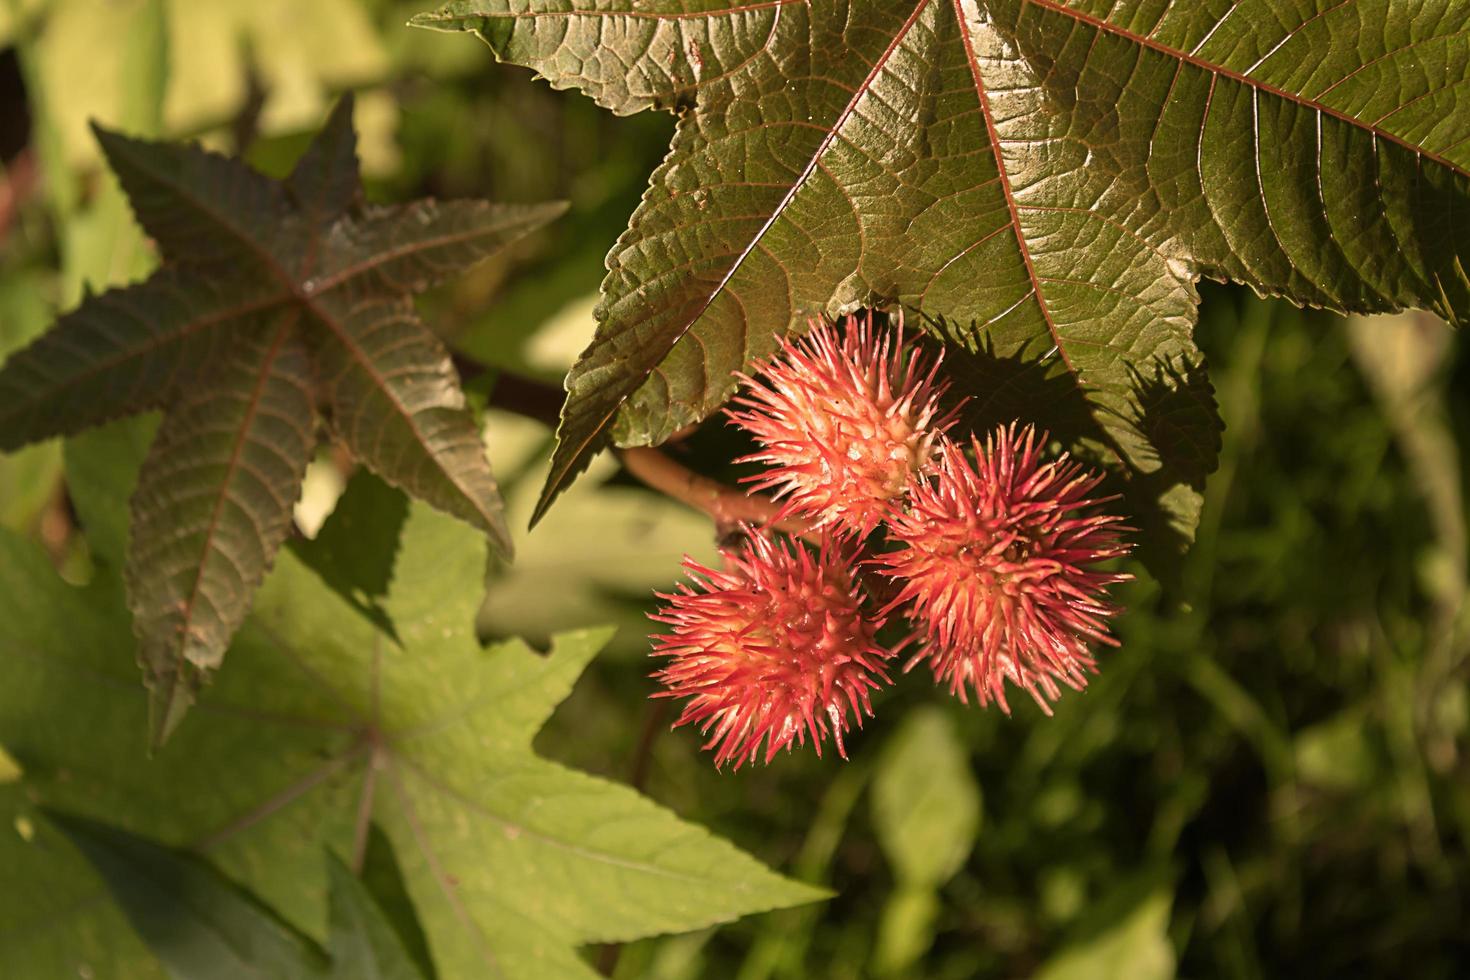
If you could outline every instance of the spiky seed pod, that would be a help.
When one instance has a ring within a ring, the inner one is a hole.
[[[906,510],[890,520],[890,537],[899,547],[871,560],[901,588],[883,614],[903,606],[924,639],[909,666],[926,659],[937,677],[964,701],[972,687],[982,707],[993,699],[1008,712],[1002,684],[1007,681],[1027,691],[1048,714],[1062,684],[1080,690],[1095,667],[1088,643],[1117,644],[1106,632],[1106,620],[1119,610],[1105,598],[1107,587],[1131,577],[1095,569],[1097,563],[1128,553],[1120,518],[1097,510],[1107,500],[1091,497],[1101,479],[1065,456],[1046,463],[1040,458],[1047,438],[1014,425],[999,427],[984,440],[972,439],[973,464],[958,443],[945,439],[932,478],[911,489]]]
[[[811,331],[799,340],[787,339],[775,357],[761,367],[759,380],[743,376],[749,385],[728,413],[731,420],[754,436],[763,449],[739,461],[764,462],[770,469],[748,480],[754,491],[771,490],[786,502],[781,516],[799,515],[813,526],[865,538],[892,510],[932,455],[936,440],[953,422],[956,413],[941,414],[938,402],[948,385],[935,377],[940,363],[904,347],[901,329],[879,329],[870,315],[848,317],[844,333],[831,321],[814,320]]]
[[[758,755],[763,741],[765,762],[794,741],[803,746],[809,736],[819,756],[829,729],[841,757],[846,758],[843,736],[852,718],[861,727],[863,714],[872,715],[868,692],[890,681],[883,664],[895,654],[875,642],[882,620],[867,613],[851,571],[855,557],[827,537],[816,551],[754,531],[739,548],[723,549],[724,570],[710,569],[688,558],[685,563],[693,584],[681,584],[673,594],[658,594],[666,604],[652,619],[672,626],[672,633],[654,636],[654,654],[670,661],[654,675],[667,689],[653,696],[689,699],[675,725],[699,725],[718,767],[733,759],[736,768]]]

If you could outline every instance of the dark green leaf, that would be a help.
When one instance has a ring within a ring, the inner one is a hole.
[[[393,292],[418,292],[452,277],[566,212],[565,203],[516,206],[493,204],[481,201],[422,201],[400,206],[376,206],[366,209],[357,221],[342,225],[320,273],[319,289],[349,278],[371,278]]]
[[[96,127],[96,133],[141,223],[163,252],[164,268],[146,283],[91,298],[0,368],[0,451],[157,407],[166,413],[161,436],[145,466],[137,498],[128,579],[146,676],[159,709],[156,731],[166,735],[220,659],[285,534],[302,473],[317,441],[314,410],[325,404],[336,431],[363,462],[389,482],[473,524],[492,538],[503,556],[511,550],[498,493],[473,419],[443,346],[416,317],[409,294],[502,248],[560,213],[560,207],[422,203],[401,208],[361,209],[350,99],[345,99],[284,183],[269,180],[237,161],[190,146],[139,141]],[[105,519],[96,523],[104,556],[114,549],[118,535]]]
[[[408,499],[368,471],[360,470],[351,478],[332,512],[313,539],[295,539],[288,543],[296,557],[315,571],[336,593],[355,607],[382,631],[397,640],[396,633],[381,604],[388,591],[403,525],[408,513]]]
[[[259,267],[263,272],[277,272],[280,266],[281,230],[294,211],[281,185],[264,177],[240,161],[204,150],[198,146],[136,140],[94,125],[96,137],[128,197],[137,220],[171,261],[188,264],[222,261]]]
[[[361,881],[375,903],[397,935],[399,941],[423,975],[430,978],[435,976],[427,940],[388,837],[375,823],[370,828],[362,864]]]
[[[1369,0],[1351,4],[1174,4],[1145,0],[789,0],[737,5],[654,0],[632,11],[586,0],[456,0],[414,24],[478,33],[502,60],[523,64],[621,114],[656,107],[681,113],[672,151],[610,256],[597,336],[570,375],[559,445],[541,511],[610,437],[623,445],[657,443],[721,405],[740,370],[803,317],[869,305],[906,306],[968,325],[963,346],[1029,362],[1056,359],[1084,399],[1105,451],[1171,515],[1175,532],[1189,534],[1220,426],[1192,337],[1199,276],[1230,278],[1302,303],[1362,312],[1425,306],[1454,321],[1470,318],[1470,241],[1458,216],[1470,210],[1470,64],[1446,54],[1470,27],[1470,9]]]
[[[367,888],[336,856],[328,853],[330,891],[330,950],[332,957],[332,976],[341,980],[425,980],[428,976],[410,956],[393,927]]]
[[[61,829],[96,870],[130,922],[171,975],[179,980],[237,977],[289,980],[328,976],[323,953],[253,897],[198,858],[91,819],[47,809],[44,816]]]
[[[296,207],[305,214],[314,228],[320,228],[361,202],[363,195],[353,117],[355,100],[350,93],[339,100],[324,126],[298,161],[286,181],[286,189]]]

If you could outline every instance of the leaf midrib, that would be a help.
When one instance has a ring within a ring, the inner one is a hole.
[[[431,27],[443,23],[458,23],[470,20],[517,20],[595,18],[618,18],[669,21],[710,19],[760,11],[794,4],[809,5],[809,0],[760,0],[752,3],[714,10],[677,13],[626,10],[506,11],[491,11],[468,14],[446,14],[438,12],[427,12],[416,15],[409,21],[411,26]]]
[[[982,77],[972,38],[967,26],[961,0],[952,0],[958,30],[963,40],[967,65],[971,75],[985,127],[987,140],[995,163],[1011,226],[1028,279],[1040,313],[1054,345],[1069,373],[1080,382],[1080,377],[1062,340],[1046,300],[1025,233],[1022,228],[1018,210],[994,118],[989,102],[988,91]]]
[[[296,280],[265,245],[247,234],[241,233],[221,217],[221,213],[179,181],[171,179],[168,184],[178,195],[209,215],[260,258],[271,275],[287,290],[288,300],[296,302],[317,322],[327,327],[364,369],[404,420],[429,459],[433,460],[457,491],[466,498],[484,520],[487,532],[496,526],[495,515],[484,507],[478,495],[467,490],[456,473],[439,464],[438,455],[432,450],[412,415],[393,390],[386,385],[382,376],[356,343],[349,340],[346,330],[316,302],[317,297],[331,291],[327,289],[307,289],[305,284]],[[333,284],[340,285],[349,279]]]
[[[100,361],[95,362],[79,373],[66,375],[58,382],[43,390],[42,398],[55,397],[56,393],[78,385],[135,358],[145,358],[166,345],[187,339],[196,333],[214,326],[290,303],[293,299],[291,293],[279,293],[262,300],[248,301],[226,310],[212,310],[190,320],[173,332],[156,335],[141,346],[128,348]],[[40,398],[35,398],[23,403],[17,402],[18,407],[7,413],[0,413],[0,431],[6,430],[13,420],[21,415],[28,406]]]
[[[848,103],[830,125],[802,172],[716,285],[709,293],[694,314],[688,317],[673,339],[667,344],[664,356],[683,340],[724,291],[770,230],[780,219],[820,165],[823,157],[837,139],[840,131],[871,87],[931,0],[918,0],[908,17],[863,80],[855,89]],[[658,365],[654,364],[604,412],[593,427],[576,443],[574,452],[560,468],[549,475],[545,490],[532,518],[534,524],[544,512],[554,488],[560,487],[577,467],[593,443],[606,431],[614,416],[637,390],[652,376]],[[772,3],[771,7],[780,7],[783,3]]]
[[[299,310],[283,315],[269,350],[263,358],[242,420],[234,440],[202,540],[200,560],[197,564],[190,592],[181,609],[183,628],[181,637],[189,634],[202,588],[209,557],[215,550],[214,543],[229,490],[236,476],[248,437],[258,415],[265,390],[274,374],[277,361],[285,344],[291,337],[300,318]],[[175,667],[175,683],[183,683],[185,670],[193,664],[184,657],[179,657]]]

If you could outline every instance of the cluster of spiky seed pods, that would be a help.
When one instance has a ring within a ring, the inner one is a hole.
[[[962,701],[995,702],[1008,712],[1004,684],[1023,688],[1047,712],[1063,686],[1080,690],[1095,669],[1090,643],[1114,644],[1105,623],[1119,609],[1106,598],[1107,587],[1128,577],[1096,566],[1128,552],[1121,519],[1100,509],[1108,498],[1093,497],[1101,478],[1066,456],[1044,459],[1046,437],[1014,422],[963,442],[951,435],[960,407],[944,408],[948,386],[939,376],[941,355],[930,357],[905,342],[901,327],[887,329],[865,314],[840,323],[818,320],[802,339],[787,340],[734,402],[728,417],[752,436],[761,449],[746,459],[768,467],[750,480],[752,491],[771,491],[783,505],[775,523],[797,517],[811,546],[751,527],[740,545],[722,549],[723,570],[685,560],[692,580],[668,595],[655,619],[672,630],[654,637],[654,654],[668,659],[655,675],[666,688],[656,696],[689,699],[675,725],[699,725],[718,764],[741,764],[811,740],[819,755],[829,733],[844,758],[843,732],[871,713],[870,692],[891,681],[887,662],[912,645],[905,669],[922,662]],[[884,646],[877,637],[887,622],[900,617],[912,626],[898,641]]]

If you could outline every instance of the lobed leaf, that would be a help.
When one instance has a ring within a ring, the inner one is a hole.
[[[1470,114],[1456,42],[1470,26],[1470,10],[1386,1],[1193,4],[1132,0],[785,0],[739,5],[663,0],[630,8],[585,0],[456,0],[414,24],[479,33],[500,59],[522,64],[621,113],[656,107],[681,112],[671,152],[609,258],[597,335],[569,376],[559,444],[538,514],[609,438],[622,445],[657,443],[721,405],[740,371],[803,317],[869,305],[906,306],[968,326],[958,344],[1027,362],[1058,361],[1085,402],[1102,451],[1161,508],[1175,535],[1191,535],[1200,486],[1217,453],[1219,421],[1192,334],[1199,276],[1230,278],[1300,302],[1351,312],[1426,307],[1455,322],[1470,317],[1469,238],[1453,215],[1470,207]]]
[[[359,853],[377,822],[391,839],[442,977],[595,977],[574,949],[580,945],[698,928],[749,913],[814,900],[822,893],[774,875],[737,850],[628,789],[565,769],[533,754],[532,738],[607,637],[601,630],[561,635],[546,656],[517,641],[482,650],[471,627],[485,554],[484,540],[421,505],[411,513],[387,606],[404,644],[402,653],[288,552],[267,581],[210,698],[184,719],[177,737],[142,766],[144,704],[116,655],[121,606],[104,571],[87,595],[58,581],[39,550],[0,533],[0,738],[24,772],[17,787],[0,787],[0,822],[39,822],[37,802],[208,854],[211,863],[309,936],[326,937],[320,849]],[[152,975],[115,911],[97,900],[95,877],[49,838],[0,835],[0,861],[11,885],[0,893],[0,975]],[[70,708],[65,719],[52,710],[62,699]]]
[[[282,185],[266,178],[238,160],[205,150],[196,145],[135,140],[94,124],[93,131],[126,194],[139,223],[172,261],[187,263],[229,262],[274,272],[280,260],[272,254],[281,249],[281,229],[293,212]]]
[[[314,230],[320,230],[361,202],[364,195],[357,152],[357,135],[353,125],[354,97],[349,93],[339,100],[321,130],[298,161],[285,181],[285,191],[297,209],[303,213]]]
[[[0,450],[158,407],[166,416],[135,496],[127,580],[147,683],[155,693],[155,737],[168,735],[222,656],[285,535],[305,467],[316,445],[315,410],[329,408],[336,433],[381,477],[482,529],[505,555],[511,547],[478,429],[443,346],[415,316],[410,294],[493,253],[561,213],[562,205],[502,207],[478,202],[364,208],[350,98],[342,101],[284,182],[271,181],[240,162],[193,146],[140,141],[97,127],[95,131],[140,223],[163,252],[163,269],[145,283],[90,299],[0,368]],[[99,525],[104,551],[113,551],[118,529]]]

